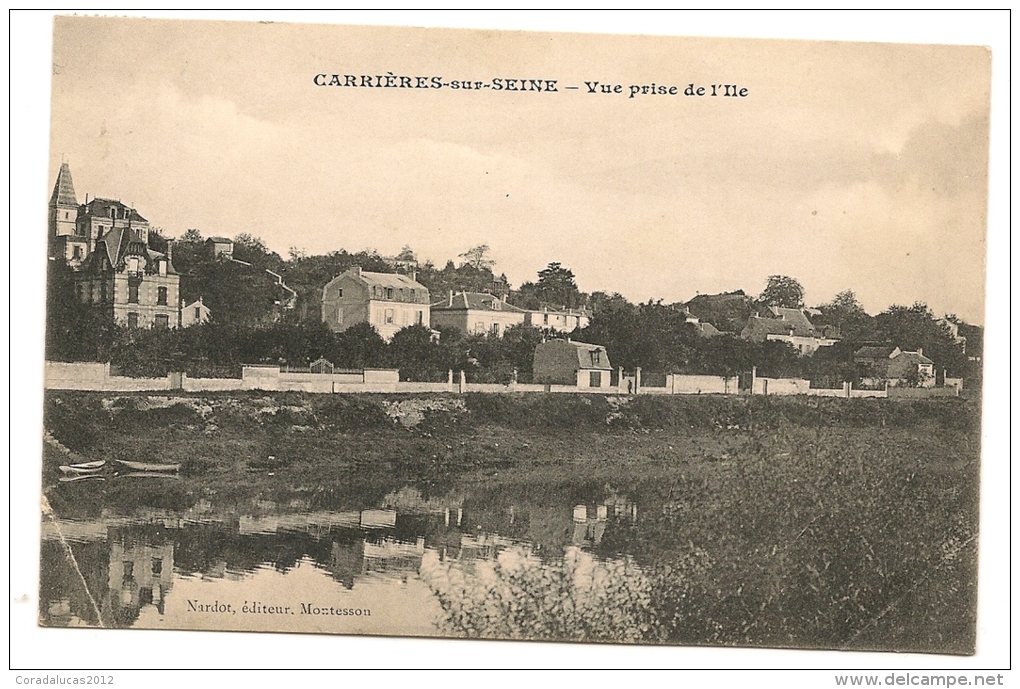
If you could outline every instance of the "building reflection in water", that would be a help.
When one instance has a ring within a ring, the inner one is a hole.
[[[611,516],[615,519],[626,518],[633,523],[637,521],[637,504],[617,496],[613,496],[594,506],[584,505],[576,505],[573,509],[573,535],[572,544],[579,546],[592,547],[600,544],[604,535]]]
[[[423,499],[412,489],[402,489],[395,500],[383,499],[384,507],[346,512],[313,512],[215,517],[211,509],[191,520],[149,514],[147,518],[111,518],[44,525],[40,606],[40,623],[50,626],[131,626],[149,605],[163,615],[177,575],[241,582],[260,568],[270,566],[285,574],[302,561],[309,561],[349,591],[368,578],[401,584],[419,576],[425,554],[467,565],[474,561],[495,561],[504,550],[518,546],[542,558],[561,559],[570,547],[595,548],[615,521],[637,522],[637,504],[612,492],[588,504],[546,505],[518,500],[511,504],[486,498],[478,501]]]
[[[160,526],[147,528],[111,528],[108,539],[110,551],[108,592],[113,619],[119,622],[137,619],[142,608],[153,604],[160,615],[164,614],[166,597],[173,585],[174,547],[171,531]]]

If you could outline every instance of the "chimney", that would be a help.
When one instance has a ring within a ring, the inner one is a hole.
[[[452,308],[453,304],[453,289],[449,290],[449,302],[448,306]]]
[[[167,248],[166,253],[168,262],[172,264],[173,255],[172,255],[174,239],[167,239]]]
[[[922,347],[918,347],[917,349],[917,353],[919,356],[923,356],[923,349]]]
[[[417,274],[417,270],[412,269],[410,276],[412,281],[416,282]]]

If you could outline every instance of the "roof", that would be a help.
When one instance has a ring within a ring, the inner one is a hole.
[[[136,255],[145,256],[150,263],[158,259],[167,259],[166,254],[148,248],[135,229],[124,227],[114,227],[96,241],[95,249],[86,260],[93,260],[98,253],[105,251],[112,266],[116,267],[120,261],[130,255]],[[172,261],[168,261],[168,274],[176,274]]]
[[[795,329],[806,332],[812,332],[813,326],[803,311],[797,308],[775,307],[770,308],[776,315],[778,319],[786,323],[793,325]]]
[[[362,281],[369,285],[398,288],[411,288],[425,290],[427,293],[427,288],[411,278],[403,274],[395,273],[378,273],[374,272],[360,271],[360,277]]]
[[[894,357],[895,360],[910,363],[922,365],[929,365],[934,363],[933,361],[922,354],[918,352],[910,351],[902,351]]]
[[[497,311],[524,314],[525,310],[504,302],[498,297],[489,293],[468,292],[450,293],[447,299],[442,300],[432,305],[432,310],[437,311],[471,310],[480,311]]]
[[[210,237],[206,239],[206,242],[221,243],[232,243],[233,241],[232,239],[224,237]]]
[[[364,271],[357,267],[353,267],[329,281],[323,289],[327,288],[335,282],[344,278],[351,278],[356,279],[366,285],[387,288],[399,288],[421,290],[424,295],[428,296],[428,291],[425,286],[405,275],[397,273],[380,273]]]
[[[854,361],[867,360],[873,360],[888,359],[892,353],[896,348],[889,346],[864,346],[854,352]]]
[[[579,368],[584,369],[607,370],[613,370],[604,346],[568,340],[555,339],[539,344],[538,347],[554,347],[558,348],[571,347],[576,351]],[[604,356],[600,356],[598,362],[593,362],[591,354],[594,352],[600,352]]]
[[[119,201],[110,199],[98,198],[94,198],[85,205],[88,214],[93,216],[108,217],[110,208],[115,208],[120,210],[127,211],[127,218],[133,221],[144,222],[149,222],[134,209]]]
[[[78,204],[69,166],[66,162],[62,164],[57,176],[50,202],[51,205],[66,205],[77,206]]]
[[[732,301],[737,300],[742,301],[748,299],[743,290],[737,290],[733,292],[727,292],[716,294],[698,294],[686,303],[688,304],[693,303],[716,302]]]

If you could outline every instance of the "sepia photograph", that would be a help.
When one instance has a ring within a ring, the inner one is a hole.
[[[992,52],[982,45],[646,35],[100,16],[55,16],[46,186],[21,202],[46,269],[39,479],[37,625],[103,641],[107,629],[438,638],[472,653],[471,640],[619,646],[790,649],[966,658],[978,652],[983,395],[1002,375],[984,365]]]

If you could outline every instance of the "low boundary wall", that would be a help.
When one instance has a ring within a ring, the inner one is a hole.
[[[959,396],[959,390],[956,386],[946,387],[914,388],[908,387],[893,386],[888,388],[888,397],[894,399],[923,399],[935,397],[955,397]]]
[[[545,392],[620,395],[628,393],[624,387],[583,388],[570,385],[467,383],[463,372],[450,373],[446,382],[422,382],[400,381],[398,369],[367,369],[363,371],[325,374],[282,372],[278,366],[244,365],[241,378],[192,378],[183,373],[171,373],[162,378],[134,378],[110,375],[110,363],[73,362],[45,362],[45,385],[47,389],[120,392],[181,390],[194,392],[246,390],[291,391],[330,394],[355,393],[490,393]],[[712,394],[799,395],[826,397],[917,399],[958,396],[961,385],[929,388],[890,387],[881,390],[853,389],[848,382],[842,389],[811,388],[808,379],[752,377],[752,391],[739,391],[738,377],[668,374],[665,387],[636,385],[637,394],[667,395]],[[635,380],[622,375],[620,381]]]

